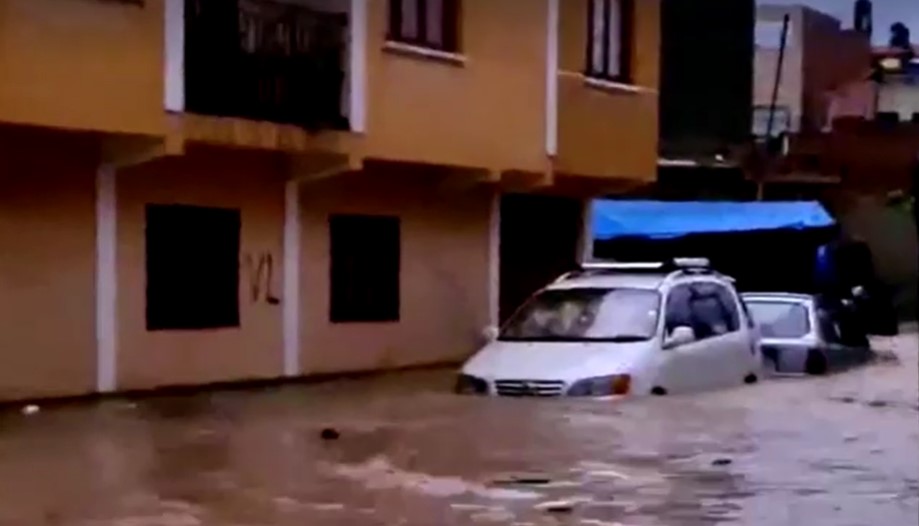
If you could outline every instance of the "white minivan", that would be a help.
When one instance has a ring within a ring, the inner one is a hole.
[[[456,382],[457,393],[505,396],[573,396],[606,397],[676,394],[757,382],[762,366],[757,332],[730,279],[710,269],[706,260],[688,259],[665,263],[593,263],[566,275],[533,295],[461,370]]]

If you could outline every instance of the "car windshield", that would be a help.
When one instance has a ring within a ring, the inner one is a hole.
[[[799,302],[784,301],[748,300],[746,302],[753,319],[760,327],[761,336],[767,338],[800,338],[810,333],[811,327],[807,306]]]
[[[629,342],[648,340],[656,334],[661,298],[657,291],[631,288],[571,288],[544,290],[529,300],[505,325],[499,337],[500,341]]]

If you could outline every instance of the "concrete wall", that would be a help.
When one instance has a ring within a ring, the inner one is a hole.
[[[282,311],[285,299],[283,279],[286,161],[266,152],[193,148],[181,157],[167,158],[120,171],[117,175],[117,251],[116,386],[119,390],[283,377]],[[492,189],[445,190],[431,173],[375,168],[370,172],[352,173],[301,187],[300,374],[370,370],[460,360],[473,352],[494,310]],[[17,130],[0,132],[0,242],[5,248],[0,255],[0,346],[4,353],[4,366],[0,371],[0,400],[85,394],[95,391],[97,370],[95,261],[96,255],[95,183],[98,145],[92,137]],[[240,209],[242,217],[239,293],[240,327],[209,330],[147,331],[145,319],[145,209],[146,204],[181,204]],[[329,246],[328,215],[334,213],[383,214],[401,217],[401,311],[398,323],[329,323]],[[254,277],[248,258],[270,253],[276,262],[270,288],[280,295],[280,305],[249,296]]]
[[[371,0],[368,27],[367,57],[368,81],[368,134],[366,152],[370,157],[453,165],[541,170],[545,168],[545,126],[547,2],[521,2],[517,0],[469,0],[462,2],[461,49],[453,58],[439,58],[397,51],[386,47],[387,1]]]
[[[120,172],[117,177],[118,199],[118,386],[122,389],[150,388],[164,383],[181,384],[206,383],[229,380],[279,377],[282,370],[281,307],[251,300],[249,294],[250,278],[245,257],[271,253],[276,263],[273,287],[277,290],[281,284],[282,239],[285,174],[280,161],[263,154],[241,151],[191,150],[187,156],[156,161]],[[145,204],[180,204],[240,209],[242,214],[239,297],[241,327],[230,329],[183,331],[147,331],[145,317]]]
[[[94,186],[97,149],[89,138],[31,130],[12,130],[3,127],[0,131],[0,270],[0,347],[3,357],[0,373],[0,399],[89,393],[95,387],[95,291],[94,268],[95,235],[94,222]]]
[[[142,7],[125,3],[82,0],[1,0],[0,5],[0,122],[36,124],[44,126],[120,133],[165,134],[164,97],[164,21],[163,0],[147,0]]]
[[[392,172],[381,178],[379,173],[349,175],[302,188],[303,234],[301,361],[305,373],[382,369],[389,367],[453,361],[466,357],[476,350],[482,329],[489,324],[491,282],[489,256],[491,192],[483,189],[460,192],[442,192],[425,177],[404,176]],[[328,321],[329,297],[328,274],[329,270],[328,217],[332,213],[363,213],[400,216],[402,225],[401,309],[399,323],[357,323],[333,324]]]
[[[558,153],[556,157],[556,168],[559,172],[584,175],[603,175],[638,181],[652,181],[656,174],[658,134],[658,94],[660,61],[660,4],[658,0],[637,2],[632,24],[633,36],[630,83],[634,89],[624,86],[588,84],[581,73],[586,63],[588,7],[587,0],[560,0],[560,31],[558,93]]]
[[[878,99],[878,111],[883,112],[895,112],[899,114],[901,121],[909,121],[915,113],[919,113],[919,85],[903,83],[894,81],[889,83],[881,84],[879,88]]]

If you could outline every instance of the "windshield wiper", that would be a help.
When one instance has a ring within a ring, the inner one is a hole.
[[[625,343],[640,342],[648,340],[651,337],[642,335],[619,335],[611,337],[598,339],[605,342],[616,343]]]
[[[499,337],[498,340],[508,342],[530,342],[553,343],[629,343],[647,341],[651,337],[640,335],[619,335],[611,337],[588,337],[566,336],[542,336],[520,337]]]

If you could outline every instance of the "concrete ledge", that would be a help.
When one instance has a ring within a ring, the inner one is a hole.
[[[226,392],[250,392],[267,391],[295,385],[308,386],[335,382],[383,377],[408,372],[434,371],[459,367],[461,362],[438,362],[378,370],[354,371],[335,373],[321,373],[297,377],[287,377],[219,382],[205,384],[183,385],[168,385],[150,389],[130,390],[116,392],[46,398],[25,398],[0,401],[0,414],[15,412],[28,405],[35,405],[45,410],[50,410],[75,406],[84,406],[112,401],[129,402],[172,397],[189,397],[204,394]],[[450,392],[452,385],[445,385],[445,392]]]

